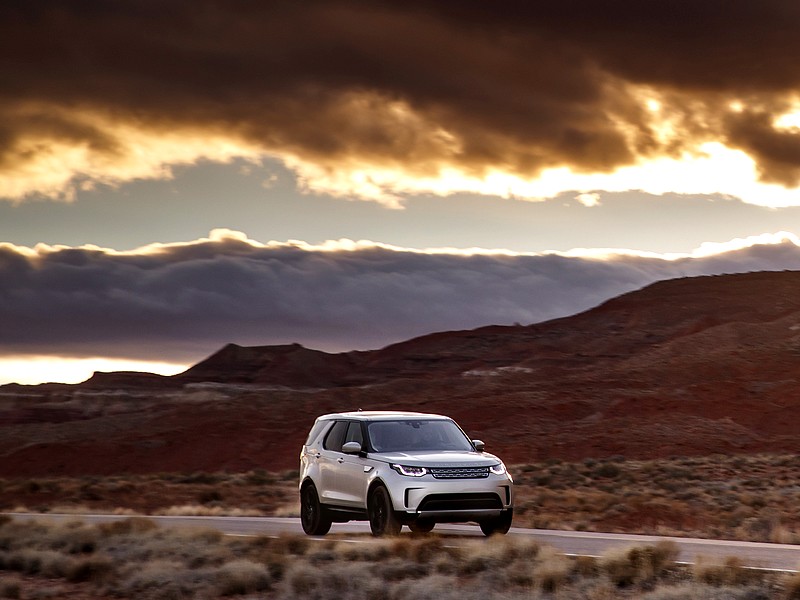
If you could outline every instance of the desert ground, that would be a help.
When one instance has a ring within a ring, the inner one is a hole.
[[[615,299],[582,314],[545,323],[432,334],[375,351],[328,354],[294,345],[247,348],[230,344],[182,374],[170,377],[131,373],[98,374],[82,384],[0,387],[0,511],[113,512],[134,517],[121,533],[75,524],[71,530],[92,540],[86,552],[61,543],[71,533],[3,524],[0,597],[213,597],[234,593],[252,597],[357,598],[491,597],[596,598],[800,598],[800,584],[790,576],[762,574],[753,578],[735,564],[682,567],[656,549],[638,549],[626,557],[576,560],[550,556],[548,548],[515,549],[510,542],[490,542],[465,554],[450,554],[438,538],[375,543],[362,553],[342,550],[333,539],[315,547],[302,540],[248,542],[214,539],[215,558],[182,554],[172,546],[180,533],[150,531],[147,514],[297,515],[297,456],[306,433],[318,414],[357,409],[399,409],[448,414],[508,463],[516,484],[515,525],[570,530],[645,533],[790,543],[800,542],[800,439],[796,434],[800,402],[800,272],[747,274],[666,281]],[[344,590],[340,574],[381,573],[362,589]],[[143,560],[139,567],[122,568],[113,557],[119,543]],[[635,575],[615,575],[616,559]],[[291,555],[276,567],[271,555]]]

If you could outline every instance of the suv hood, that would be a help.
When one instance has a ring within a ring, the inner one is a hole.
[[[501,461],[494,455],[487,453],[452,451],[442,451],[436,452],[426,451],[424,452],[401,452],[379,453],[369,453],[370,458],[391,463],[398,463],[408,466],[433,467],[437,466],[446,467],[458,467],[471,466],[476,467],[497,465]]]

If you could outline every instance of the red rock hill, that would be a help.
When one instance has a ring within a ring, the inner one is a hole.
[[[619,455],[638,457],[800,450],[800,436],[796,435],[800,404],[800,272],[761,272],[748,274],[668,280],[614,299],[583,314],[529,326],[499,327],[431,334],[374,351],[330,354],[293,345],[244,348],[231,344],[180,375],[168,378],[138,374],[99,374],[79,386],[5,386],[0,397],[0,475],[172,471],[265,468],[269,470],[295,468],[300,444],[316,414],[337,410],[398,408],[450,414],[510,463],[549,457],[574,458]]]

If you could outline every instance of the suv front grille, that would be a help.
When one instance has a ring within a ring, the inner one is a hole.
[[[431,467],[430,471],[434,478],[441,479],[468,479],[485,478],[489,476],[489,467]]]

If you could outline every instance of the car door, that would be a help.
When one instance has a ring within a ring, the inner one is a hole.
[[[320,453],[320,477],[322,485],[320,496],[323,503],[342,506],[364,508],[364,501],[366,476],[364,459],[356,455],[345,454],[342,450],[342,445],[348,441],[360,441],[363,445],[363,437],[361,433],[361,424],[356,421],[348,421],[342,420],[335,423],[325,438]]]
[[[366,508],[366,495],[369,477],[373,469],[368,459],[357,454],[341,454],[341,474],[342,480],[341,484],[344,497],[349,505],[361,508]],[[349,422],[344,442],[358,442],[364,449],[364,434],[363,423],[357,421]]]
[[[342,456],[341,450],[348,425],[347,421],[342,420],[335,422],[323,440],[318,460],[321,488],[319,492],[321,501],[326,504],[341,504],[343,494],[340,489],[341,481],[338,474],[340,463],[338,459]]]

